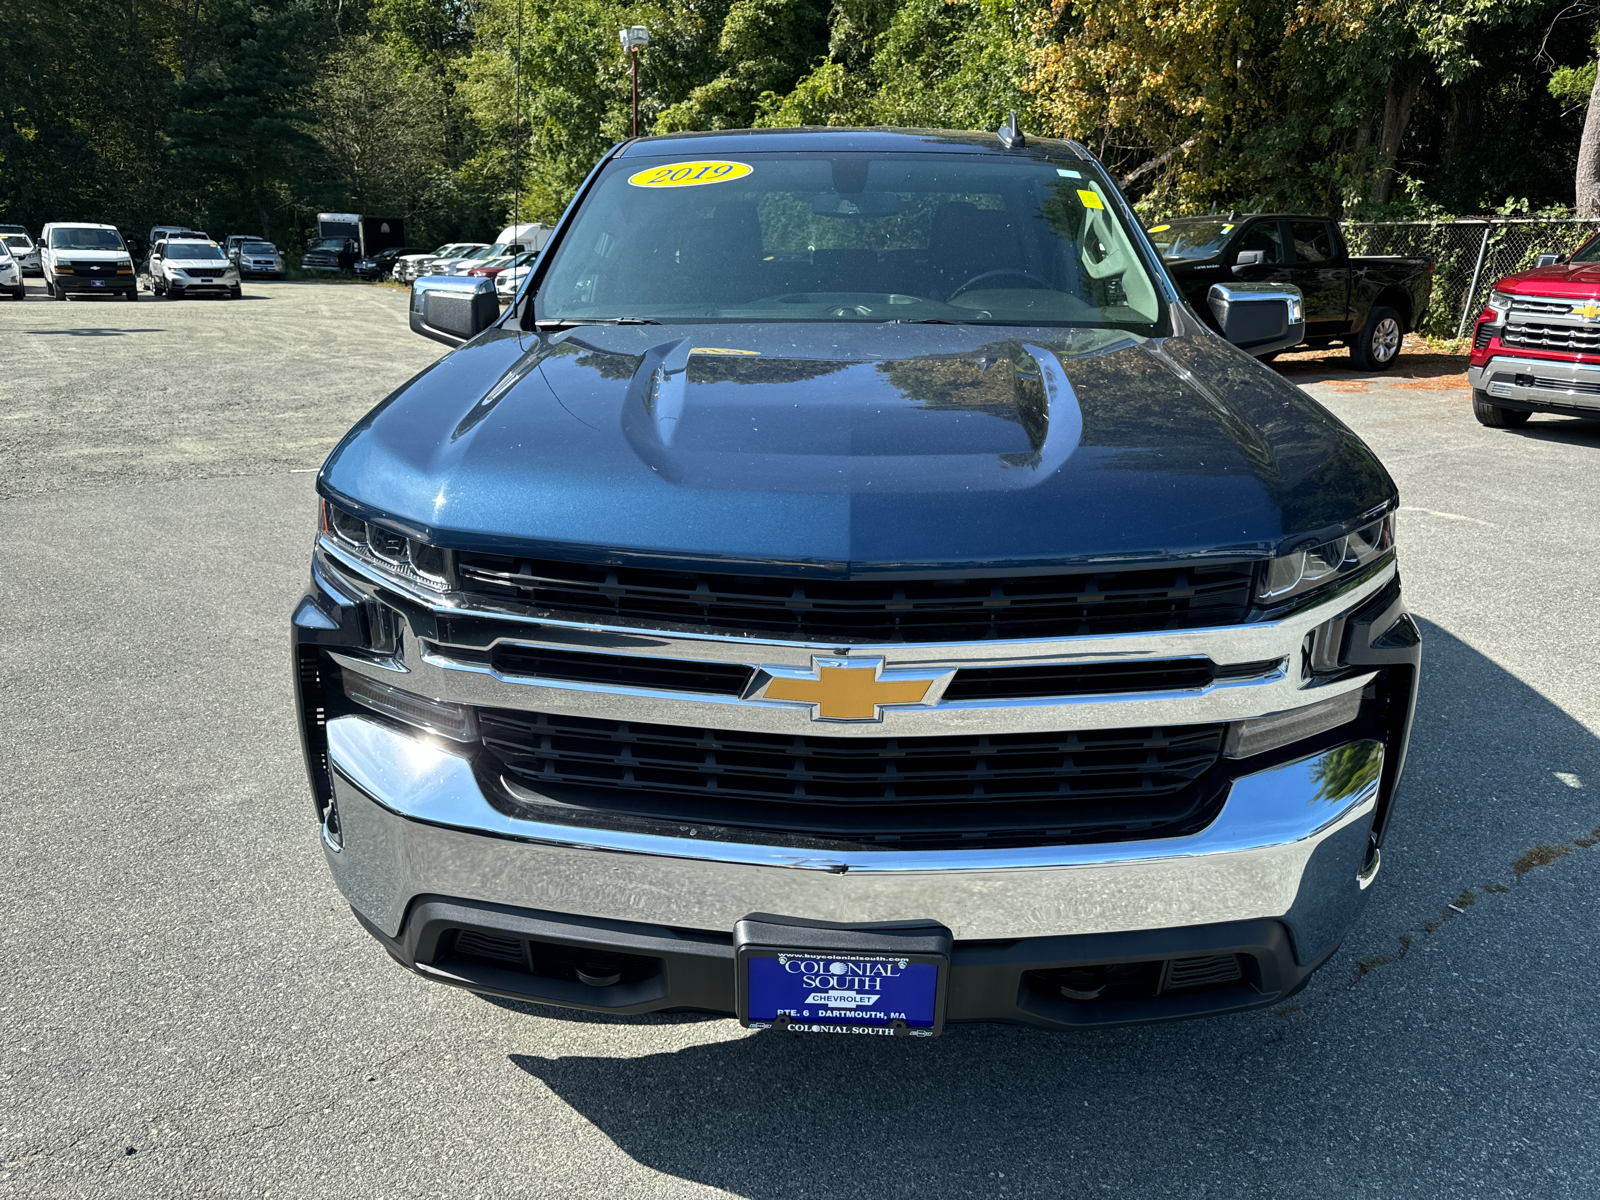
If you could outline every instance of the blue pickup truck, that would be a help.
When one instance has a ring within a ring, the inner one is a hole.
[[[675,1008],[725,1014],[752,1028],[928,1038],[953,1021],[1003,1021],[1066,1029],[1233,1011],[1282,1001],[1334,953],[1374,881],[1405,758],[1421,652],[1395,565],[1396,486],[1366,445],[1316,403],[1207,326],[1185,302],[1105,170],[1080,144],[1025,137],[1012,123],[997,134],[870,130],[746,131],[631,139],[598,163],[504,313],[486,279],[422,278],[411,296],[412,327],[458,347],[383,401],[353,428],[323,465],[309,587],[292,614],[294,679],[321,847],[357,919],[398,962],[425,978],[484,993],[623,1015]],[[1303,336],[1295,289],[1242,284],[1207,297],[1227,336],[1246,344]]]

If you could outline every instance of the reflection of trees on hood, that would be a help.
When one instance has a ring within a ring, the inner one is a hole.
[[[974,355],[944,358],[920,358],[879,363],[877,368],[907,400],[927,409],[980,412],[1018,423],[1022,420],[1019,412],[1009,347],[1002,346]]]
[[[776,384],[805,382],[841,371],[855,364],[847,361],[768,359],[753,356],[715,355],[692,354],[689,361],[688,382],[696,384],[727,383],[748,384]]]
[[[1337,800],[1355,794],[1375,781],[1381,772],[1383,758],[1381,744],[1374,741],[1359,741],[1338,748],[1322,756],[1312,769],[1312,778],[1319,785],[1316,800]]]
[[[687,381],[693,384],[735,383],[740,384],[780,384],[805,382],[841,371],[854,364],[847,361],[801,360],[752,356],[690,353]],[[633,378],[643,360],[643,355],[634,355],[605,350],[570,339],[552,350],[552,356],[563,353],[577,354],[577,365],[595,371],[604,379],[625,380]]]

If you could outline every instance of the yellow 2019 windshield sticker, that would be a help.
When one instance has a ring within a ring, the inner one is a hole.
[[[1149,227],[1148,232],[1153,233],[1166,231],[1170,229],[1170,225],[1164,224]]]
[[[1078,189],[1077,193],[1083,206],[1088,209],[1103,209],[1104,205],[1096,192],[1085,189]]]
[[[629,177],[628,181],[631,186],[648,188],[665,187],[683,187],[728,182],[749,175],[753,168],[746,163],[712,160],[673,163],[644,170]]]

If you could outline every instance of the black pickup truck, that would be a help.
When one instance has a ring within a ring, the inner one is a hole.
[[[1307,347],[1346,344],[1358,368],[1385,371],[1400,354],[1403,334],[1419,328],[1431,296],[1434,264],[1424,259],[1387,256],[1351,256],[1335,222],[1322,217],[1293,214],[1233,214],[1178,218],[1151,226],[1148,231],[1179,290],[1203,319],[1212,320],[1206,297],[1212,284],[1237,282],[1293,284],[1304,294]]]

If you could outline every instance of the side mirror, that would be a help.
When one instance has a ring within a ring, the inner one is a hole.
[[[1241,250],[1236,256],[1233,269],[1236,275],[1241,268],[1262,265],[1265,261],[1265,250]]]
[[[1260,356],[1288,349],[1305,339],[1305,324],[1302,292],[1294,285],[1267,283],[1215,284],[1208,291],[1208,304],[1225,339],[1253,355]]]
[[[1562,256],[1554,253],[1545,253],[1539,255],[1536,260],[1535,268],[1541,268],[1557,264],[1562,260]]]
[[[414,282],[408,321],[412,331],[454,347],[463,344],[493,324],[499,317],[500,311],[492,280],[484,277],[450,276],[423,276]]]

